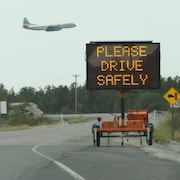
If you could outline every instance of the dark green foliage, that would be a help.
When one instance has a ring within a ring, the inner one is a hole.
[[[151,92],[147,91],[149,92],[145,92],[141,94],[138,94],[140,95],[136,98],[138,99],[134,102],[134,108],[137,109],[148,109],[148,111],[152,111],[156,109],[159,109],[164,110],[168,108],[166,106],[165,108],[165,103],[166,102],[162,101],[162,97],[159,93],[155,92]]]
[[[44,88],[37,90],[32,87],[24,87],[16,94],[12,89],[8,92],[1,83],[0,88],[0,99],[9,101],[7,103],[14,102],[32,102],[38,105],[38,106],[45,114],[49,113],[53,114],[60,113],[75,113],[75,85],[73,82],[70,87],[60,85],[57,87],[48,85]],[[147,109],[149,112],[155,109],[160,110],[169,110],[169,104],[165,101],[163,97],[164,93],[168,91],[172,87],[173,87],[180,92],[180,77],[176,76],[175,78],[167,77],[169,78],[161,78],[161,89],[153,90],[131,90],[125,92],[125,110],[132,109]],[[121,108],[120,105],[120,92],[116,90],[87,90],[86,85],[82,86],[77,86],[78,113],[86,113],[105,112],[109,113],[114,112],[119,113]],[[16,114],[17,121],[18,123],[18,114]]]
[[[45,117],[41,116],[43,117],[35,117],[31,114],[27,114],[27,110],[26,112],[25,107],[27,105],[19,105],[21,106],[16,106],[18,107],[13,108],[12,112],[9,116],[10,124],[13,125],[17,126],[18,125],[27,125],[34,126],[42,124],[47,124],[49,120]]]
[[[167,119],[162,121],[158,123],[157,127],[155,127],[154,135],[154,139],[156,142],[163,143],[168,143],[172,137],[172,118],[170,115]],[[174,140],[179,141],[180,143],[180,113],[178,113],[176,112],[173,119],[174,135]]]
[[[2,101],[7,100],[8,92],[5,88],[3,84],[0,84],[0,100]]]
[[[175,113],[174,117],[173,118],[174,129],[176,130],[180,130],[180,113]],[[172,117],[170,117],[168,121],[167,121],[170,127],[171,125],[172,127]]]

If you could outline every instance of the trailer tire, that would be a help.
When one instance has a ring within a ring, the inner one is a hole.
[[[150,130],[149,135],[148,145],[152,145],[153,143],[153,132],[151,131]]]
[[[149,127],[151,132],[154,132],[154,125],[151,123],[147,123],[145,126],[146,128]]]
[[[100,139],[101,133],[97,131],[97,147],[101,146],[100,145]]]
[[[150,129],[148,130],[150,131],[146,132],[146,136],[149,137],[147,139],[147,143],[148,145],[152,145],[153,143],[153,139],[154,125],[151,123],[147,123],[146,126],[146,128]]]
[[[95,147],[96,144],[95,133],[93,131],[93,144]]]

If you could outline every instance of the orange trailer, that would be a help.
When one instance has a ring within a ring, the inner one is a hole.
[[[142,145],[142,136],[146,136],[146,138],[148,145],[152,145],[153,141],[153,131],[154,129],[153,124],[148,122],[148,114],[147,110],[129,110],[127,113],[127,118],[125,119],[120,119],[120,117],[116,116],[113,120],[107,121],[103,121],[102,123],[102,119],[100,117],[96,119],[98,120],[97,123],[93,124],[92,128],[93,138],[94,145],[100,146],[100,139],[104,137],[108,137],[108,145],[109,143],[109,138],[112,137],[121,137],[122,139],[121,144],[123,147],[124,143],[123,138],[126,137],[135,136],[139,136],[141,145]],[[130,134],[130,132],[133,132],[133,134]]]

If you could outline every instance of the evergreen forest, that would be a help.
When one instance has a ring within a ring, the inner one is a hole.
[[[120,91],[116,90],[87,90],[86,85],[82,86],[78,86],[76,90],[76,83],[72,83],[69,87],[60,85],[56,87],[52,85],[48,85],[43,88],[36,89],[32,87],[24,87],[20,89],[18,93],[15,93],[13,89],[8,91],[3,84],[0,84],[0,101],[7,101],[8,104],[14,102],[32,102],[38,105],[39,108],[46,114],[55,114],[64,113],[68,114],[71,113],[75,113],[75,104],[77,104],[77,113],[119,113],[121,108],[120,107]],[[125,92],[125,110],[134,109],[147,109],[149,112],[155,110],[169,110],[170,108],[169,103],[162,97],[172,86],[180,93],[180,76],[175,77],[161,78],[161,89],[152,89],[130,90]],[[77,99],[77,103],[75,103],[75,96]],[[77,97],[76,95],[76,91],[77,89]]]

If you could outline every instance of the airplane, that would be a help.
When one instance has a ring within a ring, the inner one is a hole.
[[[24,17],[23,24],[23,28],[31,30],[43,30],[48,32],[51,31],[59,31],[65,28],[72,28],[77,26],[73,23],[60,24],[50,25],[43,25],[31,24],[26,17],[25,19]]]

